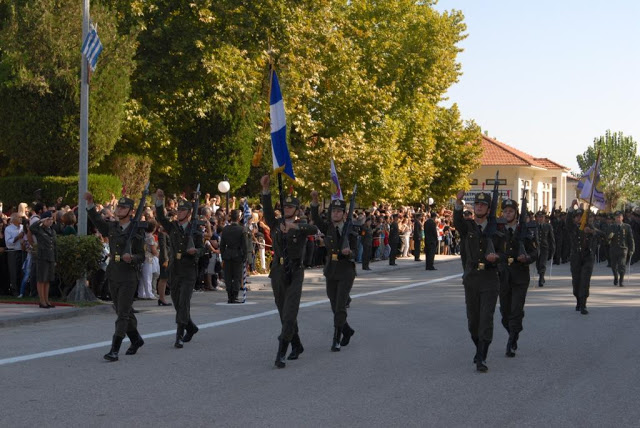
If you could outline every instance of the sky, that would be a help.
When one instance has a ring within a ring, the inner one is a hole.
[[[464,13],[468,36],[459,46],[465,50],[458,57],[463,73],[458,83],[451,87],[443,105],[458,104],[463,118],[475,120],[488,135],[537,157],[546,157],[579,172],[576,155],[580,154],[608,129],[622,132],[640,142],[640,1],[632,0],[542,0],[534,1],[512,0],[440,0],[435,9],[441,11],[455,9]]]

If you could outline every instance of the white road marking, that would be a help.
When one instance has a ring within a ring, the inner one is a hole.
[[[103,341],[95,343],[32,354],[2,359],[0,359],[0,366],[21,362],[55,356],[87,350],[105,347],[110,345],[111,341]],[[414,288],[422,286],[441,282],[460,277],[462,274],[456,274],[421,282],[415,283],[368,292],[351,295],[352,299],[387,293]],[[224,320],[199,325],[200,329],[212,328],[234,323],[275,315],[278,313],[276,309],[272,310],[250,315],[232,318]],[[142,335],[144,339],[175,335],[175,329]],[[299,304],[301,308],[314,306],[322,304],[329,303],[329,299],[322,299]],[[130,341],[126,337],[123,343]]]

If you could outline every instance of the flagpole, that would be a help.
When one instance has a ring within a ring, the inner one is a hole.
[[[87,234],[87,221],[86,202],[83,195],[88,191],[88,128],[89,104],[88,59],[82,54],[81,70],[80,131],[79,170],[78,194],[79,198],[78,207],[78,235],[83,236]],[[83,11],[82,40],[85,40],[89,31],[90,13],[90,0],[83,0]]]
[[[596,177],[598,173],[599,164],[600,158],[600,150],[598,150],[597,157],[595,165],[593,172],[593,178],[591,182],[590,196],[588,205],[587,210],[584,211],[580,226],[580,230],[584,230],[586,226],[588,218],[592,204],[593,196],[596,186]]]

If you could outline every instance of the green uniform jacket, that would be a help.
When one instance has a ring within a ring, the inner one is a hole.
[[[608,238],[611,250],[621,252],[625,249],[627,252],[627,257],[630,258],[635,251],[635,245],[633,237],[633,233],[630,224],[623,223],[620,225],[614,224],[607,227],[607,238]]]
[[[114,282],[127,281],[137,281],[137,275],[139,266],[143,263],[145,258],[144,245],[144,239],[142,230],[138,230],[134,235],[131,242],[131,252],[132,260],[130,264],[125,262],[120,258],[125,252],[126,243],[129,236],[132,223],[122,232],[119,222],[114,221],[106,222],[96,210],[95,206],[87,209],[88,217],[98,230],[104,236],[108,236],[110,249],[110,261],[107,268],[107,274],[109,279]]]
[[[538,253],[534,233],[528,233],[523,243],[523,249],[528,258],[526,262],[522,263],[517,260],[521,253],[521,249],[520,242],[518,238],[518,230],[516,226],[511,237],[508,228],[505,224],[499,231],[504,237],[501,250],[502,256],[500,261],[499,274],[513,284],[529,284],[530,278],[529,265],[537,260]]]
[[[37,260],[41,261],[56,262],[56,233],[51,227],[47,228],[44,227],[41,222],[36,222],[29,227],[31,233],[37,238]]]
[[[246,260],[247,254],[247,248],[245,231],[244,227],[237,223],[231,223],[223,228],[220,238],[220,249],[223,261],[242,261]]]
[[[324,272],[325,277],[330,280],[338,279],[345,274],[352,274],[355,270],[355,264],[353,258],[356,253],[357,245],[357,236],[355,232],[352,232],[348,240],[351,251],[350,255],[346,256],[342,254],[342,236],[338,238],[336,229],[331,221],[327,222],[323,221],[319,214],[319,206],[311,204],[311,208],[312,220],[325,235],[325,245],[327,252],[327,257]],[[363,246],[367,245],[363,239]],[[367,227],[363,225],[363,230]],[[368,245],[372,245],[370,241]]]
[[[193,245],[197,250],[195,254],[186,253],[190,246],[191,236],[191,221],[183,228],[178,221],[170,221],[165,215],[163,205],[156,205],[156,217],[165,230],[168,234],[171,251],[171,260],[169,264],[171,267],[171,274],[176,276],[193,278],[197,277],[198,265],[199,258],[203,256],[205,251],[203,242],[204,236],[200,230],[195,231],[193,238]]]
[[[592,225],[588,226],[595,230],[595,233],[591,234],[587,234],[580,230],[579,226],[574,223],[575,210],[569,208],[566,219],[566,231],[567,229],[571,250],[571,259],[576,258],[589,257],[594,260],[598,244],[600,238],[604,233]]]
[[[477,223],[473,220],[465,220],[461,209],[454,209],[454,225],[463,239],[465,247],[465,264],[464,269],[466,278],[470,272],[496,269],[500,261],[493,263],[488,262],[485,257],[487,253],[487,247],[489,241],[485,235],[479,231]],[[500,260],[504,259],[502,237],[502,233],[497,233],[492,237],[495,252],[500,258]]]

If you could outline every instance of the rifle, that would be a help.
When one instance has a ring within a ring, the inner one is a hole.
[[[519,245],[519,255],[527,255],[526,249],[524,244],[527,237],[529,228],[526,219],[527,219],[528,211],[527,207],[528,201],[527,196],[528,190],[525,182],[525,186],[523,190],[523,196],[521,202],[520,213],[518,223],[518,231],[517,238]]]
[[[124,254],[131,254],[131,244],[132,240],[138,229],[140,225],[140,219],[144,210],[146,199],[149,193],[149,187],[150,183],[148,182],[145,187],[142,194],[141,198],[134,217],[131,223],[129,231],[129,235],[126,242],[125,247]]]
[[[281,233],[282,237],[281,248],[282,246],[282,258],[281,263],[284,267],[286,280],[290,283],[291,277],[291,271],[288,254],[287,247],[286,237],[284,233]],[[279,173],[277,175],[278,180],[278,184],[280,205],[281,215],[280,219],[282,225],[286,227],[286,222],[284,210],[284,203],[285,199],[283,190],[282,175],[283,174]]]
[[[484,235],[488,238],[487,247],[487,254],[495,253],[495,249],[494,247],[492,238],[497,230],[497,221],[496,214],[498,201],[499,191],[499,171],[496,171],[490,209],[487,220],[488,222],[484,232]]]
[[[192,212],[192,218],[189,226],[190,230],[189,229],[190,234],[188,243],[187,248],[195,248],[195,235],[199,225],[198,214],[200,189],[200,183],[198,183],[195,194],[194,202]]]
[[[349,210],[346,222],[343,229],[341,249],[349,248],[349,235],[351,234],[353,227],[353,215],[355,207],[355,203],[357,192],[357,183],[354,188],[351,196]]]

